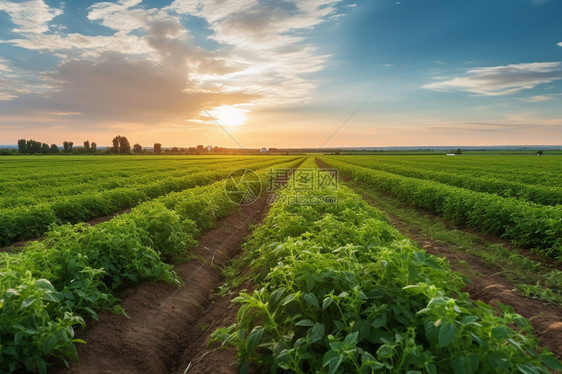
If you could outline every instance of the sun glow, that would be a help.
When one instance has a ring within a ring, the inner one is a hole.
[[[235,106],[227,105],[223,105],[218,107],[217,107],[210,111],[209,112],[214,119],[222,126],[232,127],[236,127],[242,125],[246,122],[246,114],[247,110],[241,109]]]

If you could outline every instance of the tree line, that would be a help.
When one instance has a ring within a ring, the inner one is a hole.
[[[28,140],[24,139],[19,139],[17,143],[18,153],[25,154],[36,154],[40,153],[45,154],[56,154],[61,153],[61,149],[55,144],[51,144],[50,146],[46,143],[41,142],[31,139]],[[83,147],[79,153],[95,153],[97,150],[97,144],[94,142],[91,143],[87,140],[86,140]],[[64,141],[63,144],[62,153],[75,153],[74,143],[71,141]]]
[[[17,143],[17,153],[22,154],[113,154],[117,155],[136,154],[150,153],[157,154],[191,155],[212,153],[225,154],[260,153],[259,149],[244,150],[227,148],[214,146],[214,147],[199,145],[195,147],[179,147],[163,148],[161,143],[154,143],[152,152],[143,148],[140,144],[136,143],[132,146],[126,136],[117,135],[112,139],[112,146],[102,150],[99,150],[96,142],[84,141],[82,146],[75,146],[72,141],[64,141],[61,149],[55,144],[49,144],[31,139],[19,139]],[[14,151],[6,150],[0,150],[0,155],[5,155],[14,154]],[[275,152],[278,150],[272,148],[269,152]]]

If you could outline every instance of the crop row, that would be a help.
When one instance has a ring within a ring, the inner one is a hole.
[[[407,177],[354,165],[329,158],[323,158],[326,163],[380,191],[389,193],[420,208],[442,216],[458,224],[465,225],[486,233],[491,233],[511,240],[520,245],[536,249],[544,254],[555,258],[562,259],[562,206],[548,206],[538,205],[511,198],[506,198],[491,194],[477,192],[436,182]]]
[[[370,207],[349,189],[341,186],[338,190],[329,189],[299,192],[292,190],[282,192],[286,197],[272,207],[263,225],[256,229],[245,246],[245,257],[253,260],[252,267],[258,281],[257,290],[252,293],[242,293],[233,301],[240,305],[236,324],[215,331],[212,337],[236,348],[242,365],[241,372],[247,372],[250,362],[262,371],[305,373],[429,373],[448,372],[457,374],[522,372],[527,373],[547,373],[549,368],[562,368],[552,354],[538,348],[536,339],[529,332],[531,328],[528,321],[503,306],[503,316],[497,316],[491,307],[483,303],[470,301],[467,294],[460,291],[464,284],[459,275],[450,271],[444,260],[429,255],[399,234],[387,221],[381,212]],[[300,200],[295,198],[298,193],[310,199],[319,195],[336,197],[329,203],[311,204],[285,203]]]
[[[562,185],[562,160],[558,157],[533,157],[529,156],[523,157],[495,156],[469,156],[464,155],[457,157],[435,156],[409,156],[363,157],[351,156],[352,163],[369,167],[376,165],[397,165],[416,168],[420,170],[467,174],[516,182],[532,185],[541,185],[555,187]]]
[[[258,168],[273,165],[288,158],[279,158],[261,159],[251,158],[242,163],[228,163],[216,165],[210,170],[191,174],[187,171],[185,176],[174,178],[163,178],[151,182],[148,176],[146,183],[64,197],[40,203],[35,205],[4,209],[0,213],[0,245],[8,245],[16,241],[33,238],[42,235],[49,226],[54,223],[76,223],[113,213],[122,209],[129,208],[147,200],[175,191],[179,191],[199,185],[205,185],[224,178],[232,171],[239,167],[251,167]]]
[[[556,187],[537,185],[532,185],[520,182],[512,181],[486,176],[482,176],[478,173],[469,173],[465,171],[450,171],[446,172],[427,169],[423,169],[416,165],[396,165],[396,163],[382,163],[378,160],[374,160],[371,158],[356,158],[344,157],[337,159],[354,165],[363,166],[371,169],[380,170],[409,177],[437,181],[445,184],[468,189],[480,192],[493,193],[505,197],[514,197],[520,199],[545,205],[553,205],[562,204],[562,187]]]
[[[208,157],[196,156],[192,157],[186,156],[175,156],[171,157],[161,156],[106,156],[102,157],[92,156],[70,156],[66,157],[50,156],[37,157],[33,156],[23,156],[21,157],[0,159],[0,165],[2,172],[0,179],[1,184],[23,183],[19,187],[24,186],[30,182],[32,186],[34,181],[40,181],[52,187],[59,185],[64,185],[66,180],[87,182],[98,179],[103,179],[112,175],[129,177],[144,172],[156,172],[162,170],[177,170],[187,165],[208,165],[219,162],[240,160],[245,157],[223,156]]]
[[[84,325],[84,317],[88,316],[96,319],[98,310],[121,311],[114,293],[125,286],[145,280],[163,280],[179,285],[181,281],[166,262],[172,262],[189,256],[186,250],[195,243],[195,238],[201,231],[213,225],[217,218],[226,216],[238,207],[224,192],[224,181],[167,195],[139,205],[130,212],[94,226],[85,224],[57,226],[51,229],[44,240],[28,243],[22,251],[17,253],[0,253],[0,366],[9,373],[20,370],[47,372],[47,361],[54,357],[64,360],[76,358],[75,343],[83,342],[74,338],[74,328]],[[278,166],[291,168],[298,160]],[[263,169],[258,172],[263,179],[267,171]]]
[[[188,172],[195,172],[207,169],[211,166],[217,166],[247,161],[243,159],[233,159],[226,157],[219,160],[210,160],[206,162],[191,159],[180,162],[166,162],[169,160],[146,160],[146,165],[131,159],[115,162],[123,168],[119,169],[112,165],[113,160],[106,161],[104,165],[94,161],[78,163],[78,166],[62,163],[62,165],[37,162],[32,170],[20,171],[20,174],[28,175],[26,179],[15,180],[16,175],[11,175],[11,170],[3,170],[2,175],[11,180],[2,182],[3,189],[0,193],[0,206],[16,205],[19,199],[24,204],[28,198],[32,198],[31,203],[38,198],[47,199],[61,196],[121,187],[145,183],[167,177],[178,177]]]
[[[210,160],[206,162],[191,159],[172,162],[165,160],[145,160],[145,164],[137,161],[142,161],[142,156],[140,160],[131,159],[121,160],[110,160],[104,164],[100,164],[96,161],[78,163],[78,165],[50,164],[45,161],[45,165],[37,162],[32,170],[21,173],[29,176],[24,180],[3,182],[0,194],[0,207],[6,208],[10,206],[25,205],[31,205],[65,196],[117,188],[150,183],[166,178],[178,178],[188,174],[228,165],[248,163],[248,158],[242,158],[234,159],[227,157],[217,160]],[[272,160],[252,158],[256,162],[267,162]],[[2,170],[2,176],[10,175],[10,170]],[[116,169],[114,162],[122,168]]]

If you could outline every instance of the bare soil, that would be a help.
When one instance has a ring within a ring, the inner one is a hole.
[[[130,318],[105,312],[100,313],[100,320],[78,336],[88,344],[78,346],[79,363],[72,364],[70,368],[58,367],[52,369],[50,373],[137,373],[150,374],[175,372],[181,367],[181,374],[192,361],[188,373],[199,372],[229,373],[238,371],[231,366],[235,361],[235,354],[226,350],[211,351],[207,346],[209,335],[216,327],[230,324],[235,321],[236,311],[229,298],[215,299],[211,292],[222,282],[221,268],[241,251],[241,245],[251,230],[251,226],[260,222],[269,208],[266,199],[262,198],[251,205],[243,206],[235,213],[219,221],[214,229],[207,232],[200,238],[198,247],[192,249],[196,259],[176,266],[175,270],[185,282],[185,286],[177,288],[163,282],[147,282],[126,290],[120,296],[123,306]]]

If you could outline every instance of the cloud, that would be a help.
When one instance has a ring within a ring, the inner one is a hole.
[[[560,42],[556,44],[559,46],[562,47],[562,42]]]
[[[454,90],[470,92],[478,94],[492,96],[505,95],[515,93],[525,89],[531,89],[540,84],[547,83],[557,80],[562,79],[562,68],[560,62],[538,62],[534,63],[529,63],[513,64],[502,66],[474,68],[470,70],[463,76],[454,77],[440,82],[430,83],[423,86],[425,88],[437,91],[450,91]]]
[[[249,92],[257,93],[263,97],[259,104],[273,105],[306,100],[315,86],[314,82],[302,75],[322,70],[329,55],[318,54],[315,45],[308,44],[300,32],[310,29],[329,19],[336,11],[335,6],[339,0],[312,0],[304,2],[290,1],[278,1],[260,2],[253,0],[216,0],[214,1],[195,1],[191,2],[175,1],[167,8],[176,13],[200,17],[207,21],[212,32],[210,38],[221,44],[227,62],[243,68],[234,73],[221,76],[210,76],[206,74],[199,74],[196,78],[204,85],[220,84],[224,86],[239,89],[243,88]]]
[[[0,0],[0,11],[4,11],[9,15],[11,20],[17,27],[12,31],[19,33],[39,34],[49,31],[48,23],[54,18],[62,13],[62,10],[50,7],[41,0],[32,0],[21,2],[17,2],[2,0]]]
[[[539,102],[548,101],[553,99],[553,96],[551,95],[536,95],[531,97],[530,97],[526,100],[529,102]]]
[[[31,115],[42,114],[46,117],[60,116],[56,113],[70,113],[65,116],[67,121],[92,123],[99,122],[133,123],[149,125],[155,125],[169,123],[186,124],[189,119],[198,116],[201,110],[199,106],[175,84],[165,72],[154,63],[144,60],[130,60],[121,55],[106,55],[102,62],[71,61],[62,65],[55,71],[49,74],[49,78],[58,83],[58,88],[47,93],[23,95],[8,107],[0,107],[0,111],[7,116],[26,113]],[[208,108],[223,105],[245,103],[259,97],[241,92],[224,93],[220,92],[201,92],[194,88],[190,93],[199,103]]]
[[[102,25],[111,31],[96,35],[86,35],[75,32],[67,33],[64,25],[48,25],[62,10],[47,7],[41,0],[24,3],[35,9],[26,16],[22,12],[13,10],[7,13],[17,26],[18,36],[1,42],[60,58],[58,65],[50,71],[16,71],[9,60],[0,60],[0,112],[6,126],[13,128],[51,123],[69,127],[93,126],[101,127],[117,123],[141,126],[147,125],[192,126],[195,122],[209,123],[198,106],[178,86],[185,87],[208,112],[225,105],[242,106],[250,112],[291,102],[306,102],[315,87],[315,82],[306,74],[322,70],[329,56],[318,52],[315,45],[307,41],[304,33],[331,18],[336,12],[336,4],[341,0],[277,1],[237,0],[174,1],[165,8],[149,8],[140,0],[122,0],[115,2],[99,2],[87,8],[87,18],[79,21]],[[194,40],[189,21],[196,16],[203,22],[207,37],[215,42],[213,49],[206,49],[200,39]],[[7,6],[5,0],[0,0],[1,11]],[[33,22],[24,23],[26,17],[33,18]],[[13,75],[2,75],[2,71]]]

